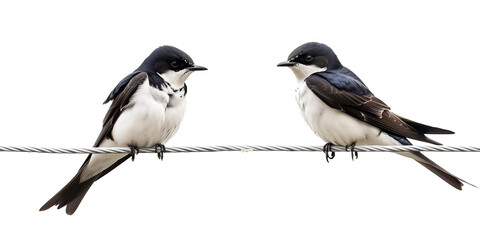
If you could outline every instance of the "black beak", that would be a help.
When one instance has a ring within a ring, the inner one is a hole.
[[[296,62],[285,61],[283,62],[282,62],[278,64],[277,63],[277,67],[292,67],[297,64],[296,63]]]
[[[188,68],[189,71],[199,71],[208,70],[207,68],[202,66],[196,65],[193,66]]]

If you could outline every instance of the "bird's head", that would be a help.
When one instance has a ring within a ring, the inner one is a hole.
[[[342,66],[336,55],[331,48],[324,44],[315,42],[310,42],[302,45],[293,50],[288,57],[288,60],[280,63],[276,66],[281,67],[288,67],[292,70],[299,81],[303,81],[307,77],[316,72],[322,72],[327,70],[327,69],[331,70],[336,69],[342,67]]]
[[[145,60],[142,64],[138,69],[140,70],[158,74],[161,77],[167,82],[171,84],[173,87],[178,88],[182,87],[185,81],[192,72],[195,71],[207,70],[207,68],[195,64],[190,56],[181,50],[172,46],[161,46],[153,51]]]

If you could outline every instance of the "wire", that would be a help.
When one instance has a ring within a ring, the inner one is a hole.
[[[247,145],[228,145],[226,146],[195,146],[189,147],[185,146],[175,147],[166,147],[166,153],[181,153],[204,152],[236,152],[273,151],[296,152],[323,152],[323,146],[291,146],[273,145],[269,146]],[[130,153],[132,150],[128,147],[118,147],[98,148],[94,147],[88,148],[59,148],[37,147],[3,146],[0,146],[0,152],[23,152],[44,153],[67,154],[87,154],[91,153],[96,154],[126,153]],[[433,146],[355,146],[354,150],[357,152],[414,152],[418,151],[437,152],[480,152],[480,147],[466,146]],[[351,152],[351,147],[337,146],[335,145],[330,148],[334,152]],[[155,148],[140,148],[139,153],[155,153]]]

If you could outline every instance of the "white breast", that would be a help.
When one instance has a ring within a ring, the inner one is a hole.
[[[186,107],[185,89],[182,90],[182,91],[170,93],[170,98],[166,110],[164,123],[162,127],[162,133],[157,142],[164,144],[177,132],[181,122],[183,119]]]

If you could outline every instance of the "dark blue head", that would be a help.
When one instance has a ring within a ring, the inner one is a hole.
[[[315,42],[310,42],[302,45],[296,48],[289,56],[287,61],[279,63],[277,66],[281,67],[285,66],[290,68],[296,76],[297,80],[302,81],[307,77],[314,73],[327,71],[328,70],[333,70],[342,68],[342,65],[335,54],[331,48],[324,44],[319,43]]]
[[[164,80],[177,89],[183,87],[186,80],[190,74],[194,71],[207,70],[207,68],[201,66],[195,65],[191,57],[187,54],[179,49],[172,46],[161,46],[153,51],[140,66],[137,71],[146,71],[152,79],[150,79],[151,84],[158,87]],[[156,76],[160,76],[160,79]]]
[[[192,58],[187,54],[181,50],[172,46],[167,45],[159,47],[152,52],[144,61],[137,70],[148,72],[156,73],[160,75],[165,73],[170,70],[176,72],[178,72],[187,69],[191,71],[200,70],[206,70],[206,68],[199,66],[194,65]]]
[[[314,65],[319,68],[326,68],[331,70],[343,67],[336,55],[331,48],[324,44],[315,42],[310,42],[302,45],[293,50],[288,57],[288,61],[280,63],[278,66],[292,66],[298,63],[303,65],[310,66]]]

